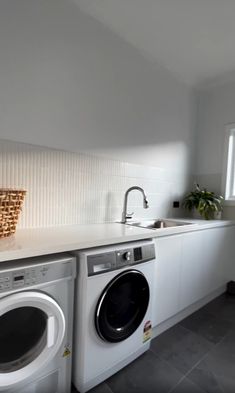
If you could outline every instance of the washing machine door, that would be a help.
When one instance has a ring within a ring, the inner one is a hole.
[[[65,332],[65,320],[64,315],[60,307],[53,298],[43,293],[34,291],[29,291],[25,292],[18,292],[0,299],[0,391],[9,388],[22,381],[26,380],[33,375],[35,371],[39,372],[41,368],[46,366],[49,361],[55,356],[61,345]]]
[[[104,340],[110,342],[119,342],[124,340],[134,333],[141,323],[146,313],[148,307],[150,292],[148,283],[144,275],[139,270],[126,270],[115,277],[106,287],[101,295],[96,308],[95,319],[95,324],[98,335]]]

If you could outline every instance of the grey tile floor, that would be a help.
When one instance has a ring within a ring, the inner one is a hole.
[[[213,393],[235,393],[235,298],[225,294],[215,299],[199,310],[165,332],[153,340],[151,344],[151,349],[139,358],[98,386],[92,389],[89,393]]]

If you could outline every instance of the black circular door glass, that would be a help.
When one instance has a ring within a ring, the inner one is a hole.
[[[0,318],[0,373],[8,373],[20,369],[33,361],[42,351],[46,345],[47,341],[47,315],[41,310],[39,308],[26,306],[13,309],[4,314]]]
[[[136,270],[128,270],[116,276],[105,288],[99,300],[96,308],[95,321],[96,329],[100,337],[104,340],[110,342],[119,342],[124,340],[134,333],[141,323],[146,313],[148,307],[150,294],[148,282],[143,274]]]

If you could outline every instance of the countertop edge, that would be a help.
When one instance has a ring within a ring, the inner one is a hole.
[[[19,259],[59,253],[90,248],[99,247],[115,244],[154,238],[170,236],[201,230],[231,226],[235,226],[235,221],[216,220],[210,221],[182,219],[177,219],[183,221],[188,220],[192,225],[174,227],[155,230],[129,226],[120,223],[116,223],[77,225],[58,227],[23,229],[18,229],[15,235],[8,238],[0,239],[0,262]]]

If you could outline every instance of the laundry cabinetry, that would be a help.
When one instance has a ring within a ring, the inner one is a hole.
[[[202,243],[202,239],[205,231],[194,231],[196,232],[185,233],[182,238],[182,243],[181,245],[182,249],[180,269],[180,279],[179,302],[179,308],[180,310],[185,308],[196,301],[201,297],[202,291],[203,269],[204,260],[203,256]]]
[[[156,250],[155,283],[153,297],[153,327],[158,325],[195,303],[201,299],[205,298],[217,290],[224,287],[229,280],[235,278],[235,253],[234,249],[235,231],[235,226],[229,226],[225,227],[217,227],[174,235],[155,238]]]
[[[156,326],[179,311],[180,276],[182,247],[182,235],[175,235],[171,236],[161,237],[155,239],[156,251],[155,278],[153,300],[153,326]]]
[[[179,294],[180,309],[184,309],[199,300],[207,296],[214,291],[226,284],[227,281],[231,279],[230,261],[234,252],[235,226],[214,228],[205,230],[187,233],[186,232],[182,238],[182,255],[181,262],[180,285],[180,296]]]

